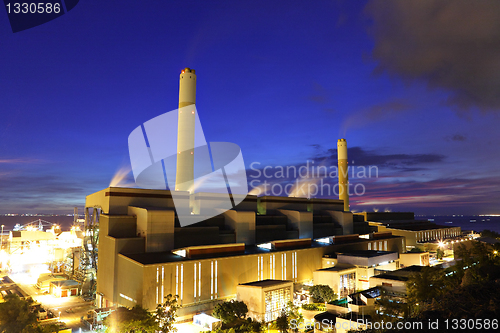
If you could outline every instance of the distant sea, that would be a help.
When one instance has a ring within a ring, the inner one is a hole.
[[[415,220],[434,220],[433,222],[439,225],[450,226],[458,226],[462,228],[462,230],[473,230],[477,232],[487,229],[500,233],[500,216],[468,216],[462,215],[448,216],[416,215]],[[5,225],[4,232],[10,231],[18,223],[22,225],[41,219],[53,223],[60,224],[63,230],[68,230],[73,222],[73,216],[65,216],[61,215],[53,216],[6,216],[0,215],[0,224]],[[475,222],[470,222],[471,220],[475,220]]]
[[[500,233],[500,216],[467,216],[463,215],[441,216],[428,216],[416,215],[415,218],[417,220],[426,220],[433,219],[433,222],[439,225],[450,226],[457,226],[461,227],[463,231],[466,230],[472,230],[478,232],[480,232],[486,229]],[[452,223],[445,223],[450,222]]]

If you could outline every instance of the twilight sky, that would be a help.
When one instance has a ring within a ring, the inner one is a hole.
[[[64,16],[32,29],[12,34],[5,11],[0,8],[0,213],[71,213],[73,206],[84,207],[85,196],[109,186],[115,172],[130,169],[127,142],[128,134],[141,123],[177,107],[179,74],[185,66],[197,69],[197,107],[207,140],[233,142],[241,146],[249,180],[265,180],[256,169],[310,165],[330,167],[336,165],[336,142],[341,136],[347,139],[350,166],[377,166],[378,178],[351,178],[352,185],[363,184],[364,195],[350,197],[352,210],[414,211],[419,214],[500,214],[500,1],[482,1],[224,1],[104,0],[82,1]],[[284,185],[295,180],[274,175],[267,182]],[[337,180],[327,175],[323,183],[334,184]],[[133,182],[130,172],[119,184]]]

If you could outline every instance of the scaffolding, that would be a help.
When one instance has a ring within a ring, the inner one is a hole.
[[[74,279],[82,283],[82,294],[88,297],[95,298],[97,278],[98,245],[99,239],[99,225],[100,207],[85,207],[85,214],[83,230],[84,234],[81,255],[80,264],[77,270],[75,270]]]

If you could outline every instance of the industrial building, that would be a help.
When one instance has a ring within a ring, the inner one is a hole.
[[[405,236],[406,242],[405,247],[409,250],[416,248],[423,248],[424,243],[436,242],[447,239],[459,238],[463,235],[460,227],[447,226],[438,225],[432,222],[424,220],[414,220],[414,213],[371,212],[358,214],[363,217],[365,221],[369,221],[370,226],[374,228],[379,232],[390,232],[395,235]]]
[[[234,209],[200,223],[180,228],[169,191],[123,188],[108,188],[87,196],[86,205],[87,209],[93,208],[99,219],[99,255],[97,277],[97,305],[104,308],[113,305],[133,306],[137,304],[152,310],[168,294],[179,295],[182,306],[179,316],[191,316],[197,312],[212,309],[218,301],[236,298],[238,285],[270,279],[292,281],[297,288],[304,283],[312,284],[314,272],[325,267],[323,262],[334,253],[369,249],[374,242],[381,243],[383,248],[390,252],[401,253],[405,247],[403,237],[385,233],[361,237],[357,234],[349,234],[348,228],[367,230],[366,222],[352,222],[352,213],[343,211],[344,207],[342,201],[336,200],[276,197],[259,197],[250,196]]]
[[[175,191],[165,190],[109,187],[87,196],[85,205],[86,231],[90,230],[91,240],[85,240],[87,262],[97,265],[96,305],[102,309],[117,305],[132,307],[138,304],[152,311],[169,294],[178,295],[182,308],[177,312],[181,320],[188,320],[198,313],[211,310],[219,302],[237,298],[248,302],[251,316],[260,320],[274,320],[282,306],[306,285],[322,283],[331,285],[340,296],[352,294],[356,289],[370,287],[369,279],[374,275],[399,268],[401,253],[406,252],[405,234],[397,233],[401,230],[381,223],[370,225],[366,216],[351,214],[349,206],[347,168],[347,145],[345,139],[338,140],[339,185],[339,199],[313,199],[290,197],[255,196],[249,195],[231,209],[221,212],[216,216],[203,216],[202,201],[220,200],[220,194],[195,192],[193,188],[195,110],[182,114],[182,109],[196,102],[196,76],[194,70],[187,68],[180,74],[180,84],[177,147],[178,152]],[[182,227],[173,201],[188,203],[194,218],[199,222]]]

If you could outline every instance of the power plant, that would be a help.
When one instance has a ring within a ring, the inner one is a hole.
[[[348,174],[347,147],[346,140],[343,138],[338,140],[337,144],[338,162],[338,168],[339,190],[339,199],[344,201],[344,212],[350,212],[349,203],[349,191]]]
[[[177,146],[176,178],[175,187],[175,191],[188,191],[192,189],[194,174],[194,153],[195,131],[196,109],[190,110],[183,107],[196,104],[196,75],[194,69],[186,68],[180,73],[179,96],[178,127]]]
[[[194,192],[194,161],[196,117],[196,75],[194,69],[186,68],[180,74],[178,117],[169,118],[170,125],[175,126],[175,118],[178,122],[175,189],[146,189],[109,187],[87,196],[85,208],[88,226],[92,209],[93,225],[99,225],[98,251],[97,270],[96,306],[100,308],[119,306],[133,307],[139,305],[151,311],[169,295],[178,295],[181,308],[178,312],[180,321],[188,321],[200,313],[212,311],[216,305],[225,300],[238,299],[248,303],[249,316],[260,321],[269,322],[276,319],[288,302],[301,299],[305,289],[314,284],[328,284],[340,298],[374,287],[370,278],[387,271],[394,271],[414,260],[421,263],[428,262],[428,252],[416,253],[415,257],[403,256],[407,250],[406,237],[413,237],[416,243],[438,237],[460,237],[460,228],[437,227],[423,224],[417,229],[402,223],[400,228],[388,224],[368,222],[368,215],[352,214],[349,205],[348,159],[346,139],[337,140],[339,199],[330,199],[248,195],[228,208],[209,216],[199,213],[199,209],[190,212],[193,218],[202,217],[186,227],[182,223],[182,214],[176,201],[176,196],[186,202],[192,197],[196,200],[220,201],[225,197],[235,198],[235,192],[224,194]],[[374,214],[373,218],[413,220],[413,213],[410,217],[395,213],[383,213],[390,217]],[[221,170],[226,180],[232,175],[225,174],[221,163],[211,171]]]

